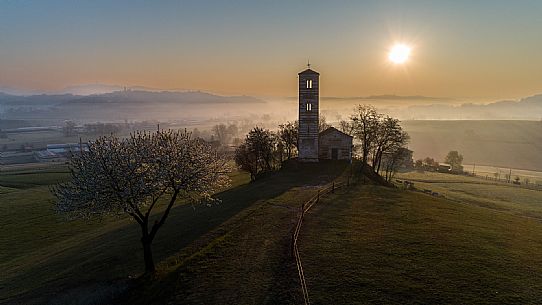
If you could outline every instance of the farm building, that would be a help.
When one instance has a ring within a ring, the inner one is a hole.
[[[451,165],[443,163],[441,163],[439,164],[438,165],[436,170],[439,172],[442,172],[447,173],[451,171]]]
[[[86,143],[70,143],[66,144],[48,144],[46,148],[46,152],[61,156],[68,156],[72,153],[81,151],[88,151],[88,144]]]
[[[317,162],[321,159],[351,160],[353,137],[331,127],[319,133],[319,73],[311,69],[308,63],[308,68],[298,74],[299,78],[299,102],[298,106],[299,112],[299,127],[298,142],[299,160],[303,162]]]

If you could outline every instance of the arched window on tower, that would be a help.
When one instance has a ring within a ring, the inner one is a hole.
[[[308,102],[307,101],[306,107],[306,111],[312,111],[312,104]]]
[[[306,88],[308,89],[312,89],[312,80],[306,80]]]

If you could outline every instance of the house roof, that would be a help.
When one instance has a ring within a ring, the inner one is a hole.
[[[300,75],[319,75],[319,73],[309,68],[305,70],[297,74]]]
[[[320,132],[319,136],[321,136],[332,133],[339,133],[343,135],[348,137],[353,138],[353,136],[347,134],[333,127],[330,127],[324,130],[325,131]]]

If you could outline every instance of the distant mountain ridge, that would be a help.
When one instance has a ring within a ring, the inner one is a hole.
[[[249,96],[223,96],[201,91],[155,91],[128,89],[113,92],[87,95],[60,94],[14,95],[0,92],[0,116],[6,119],[65,118],[82,117],[89,120],[98,120],[128,118],[143,119],[149,117],[155,119],[170,117],[188,117],[196,115],[200,117],[223,117],[226,113],[231,117],[238,117],[242,114],[293,114],[297,116],[296,98],[284,98],[277,100],[270,98],[263,99]],[[332,118],[340,113],[349,114],[353,106],[359,104],[372,104],[385,113],[403,120],[542,120],[542,93],[517,100],[503,100],[485,104],[463,103],[458,100],[425,96],[411,96],[383,95],[351,98],[321,97],[322,114]]]
[[[188,91],[184,92],[168,91],[154,91],[132,90],[113,91],[115,92],[86,95],[60,94],[46,94],[23,96],[0,94],[0,119],[21,119],[26,120],[41,119],[61,121],[66,120],[93,121],[144,120],[163,120],[192,119],[197,117],[201,120],[211,117],[223,116],[227,113],[230,117],[237,116],[242,112],[262,110],[262,105],[266,105],[265,101],[254,97],[246,96],[222,96],[200,91]]]
[[[385,94],[381,95],[360,96],[344,97],[338,97],[334,96],[322,97],[322,99],[333,100],[400,100],[429,101],[449,101],[455,99],[448,97],[438,97],[418,95],[409,95],[405,96],[392,94]]]
[[[517,100],[519,101],[507,100],[499,101],[487,104],[482,104],[466,103],[459,105],[433,104],[429,105],[413,105],[402,111],[402,115],[414,119],[464,119],[507,120],[511,119],[528,120],[542,120],[542,94],[539,94]]]
[[[184,92],[172,91],[154,91],[132,90],[123,90],[107,93],[84,95],[62,94],[45,94],[25,96],[7,94],[0,92],[0,104],[12,106],[63,106],[75,104],[92,104],[115,103],[131,104],[146,103],[224,103],[265,103],[260,99],[248,96],[222,96],[200,91],[188,91]]]

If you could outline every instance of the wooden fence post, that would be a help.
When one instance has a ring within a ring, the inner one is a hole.
[[[295,257],[295,228],[294,231],[292,235],[291,246],[291,256],[294,257]]]

